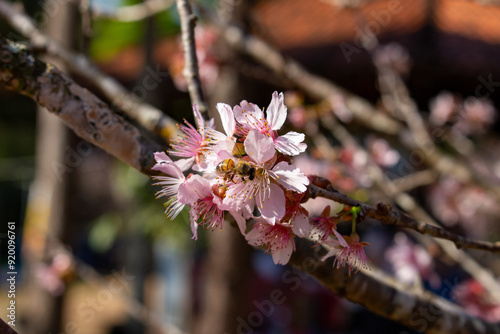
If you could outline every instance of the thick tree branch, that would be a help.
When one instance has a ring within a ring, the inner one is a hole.
[[[188,84],[188,89],[192,103],[197,105],[199,111],[207,120],[208,116],[207,107],[203,94],[199,72],[198,62],[196,53],[195,34],[194,30],[197,19],[192,10],[188,0],[177,0],[177,7],[181,23],[181,30],[182,42],[184,51],[185,65],[183,72]]]
[[[161,149],[142,135],[136,127],[121,117],[116,115],[107,105],[86,89],[80,86],[52,65],[44,63],[33,56],[24,45],[8,41],[2,37],[0,41],[0,82],[4,83],[7,87],[31,98],[39,104],[58,116],[80,137],[102,148],[141,172],[150,173],[149,169],[153,164],[153,152]]]
[[[164,114],[158,109],[141,101],[132,95],[119,83],[114,79],[101,73],[84,55],[72,52],[68,50],[38,30],[33,21],[23,12],[17,9],[13,4],[0,0],[0,16],[17,31],[29,39],[31,46],[63,61],[68,68],[74,73],[88,81],[94,86],[115,106],[127,114],[130,118],[134,120],[146,129],[159,135],[167,139],[173,137],[177,132],[176,123],[169,117]],[[152,71],[159,70],[158,67]]]
[[[17,332],[8,325],[1,319],[0,320],[0,332],[6,334],[18,334]]]
[[[332,269],[332,260],[323,262],[319,259],[326,253],[322,247],[314,247],[314,243],[300,238],[296,243],[297,250],[293,253],[290,263],[304,272],[309,274],[334,293],[361,305],[375,313],[408,326],[419,331],[431,334],[454,333],[500,333],[500,326],[482,321],[477,318],[466,313],[459,307],[440,297],[429,292],[422,292],[418,289],[401,284],[377,269],[367,270],[363,269],[350,277],[347,268]]]

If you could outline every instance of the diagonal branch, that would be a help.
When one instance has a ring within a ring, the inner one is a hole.
[[[408,326],[418,331],[430,334],[453,333],[500,333],[500,327],[496,324],[488,323],[466,313],[459,307],[440,297],[429,292],[418,292],[415,287],[410,287],[396,281],[378,269],[368,270],[362,269],[350,278],[346,267],[332,270],[332,260],[323,262],[319,259],[327,252],[321,247],[314,247],[314,243],[300,238],[296,244],[297,249],[293,254],[290,261],[295,267],[312,276],[328,289],[338,295],[363,306],[375,313]]]
[[[17,332],[8,325],[1,319],[0,320],[0,332],[6,334],[17,334]]]
[[[495,243],[479,240],[475,240],[455,234],[439,227],[420,222],[412,218],[401,212],[393,210],[389,205],[382,203],[378,203],[376,207],[367,204],[351,198],[335,189],[320,178],[315,178],[309,186],[309,191],[311,198],[320,197],[327,198],[339,203],[351,206],[359,206],[366,216],[377,220],[386,225],[391,225],[411,229],[423,234],[427,234],[437,238],[446,239],[452,241],[459,248],[465,248],[485,250],[497,253],[500,253],[500,241]],[[317,184],[325,185],[325,187],[318,186]]]
[[[318,99],[329,99],[336,94],[343,98],[348,109],[352,112],[355,119],[364,126],[371,128],[383,133],[393,134],[397,134],[401,127],[400,123],[377,111],[368,101],[345,90],[326,79],[308,72],[302,65],[297,62],[282,55],[279,51],[268,44],[264,41],[252,35],[247,35],[239,28],[233,25],[225,24],[214,18],[210,20],[216,27],[221,35],[229,45],[240,52],[250,56],[280,76],[288,80],[312,97]]]
[[[4,19],[9,25],[29,39],[31,46],[48,54],[62,60],[69,69],[92,84],[115,106],[124,112],[132,119],[149,131],[156,133],[165,138],[173,137],[177,132],[176,123],[169,117],[164,114],[157,108],[141,101],[137,98],[131,95],[121,84],[114,79],[101,73],[85,56],[68,50],[41,32],[27,15],[12,4],[3,0],[0,0],[0,17]],[[159,67],[154,70],[158,71]]]
[[[161,149],[141,134],[137,128],[121,117],[117,115],[102,101],[86,89],[80,86],[67,76],[52,65],[43,62],[35,58],[24,45],[8,41],[2,37],[0,41],[0,82],[4,84],[9,88],[29,97],[62,119],[66,125],[70,128],[80,137],[97,146],[102,148],[141,172],[150,173],[149,169],[153,164],[153,152]]]

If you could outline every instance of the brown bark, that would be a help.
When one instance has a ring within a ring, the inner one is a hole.
[[[296,241],[297,245],[297,251],[293,253],[290,263],[312,276],[332,292],[351,301],[362,305],[371,311],[384,317],[398,322],[416,330],[430,334],[459,333],[463,334],[468,333],[487,334],[500,333],[500,324],[488,323],[466,313],[458,306],[432,293],[411,288],[400,283],[377,269],[367,270],[361,270],[349,277],[348,268],[332,269],[332,259],[324,262],[319,259],[327,252],[319,247],[314,247],[314,243],[301,239]]]

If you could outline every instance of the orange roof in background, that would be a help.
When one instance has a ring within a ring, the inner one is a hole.
[[[378,34],[382,34],[390,32],[411,32],[419,29],[425,21],[426,7],[426,0],[385,0],[372,2],[357,8],[342,8],[317,0],[302,1],[298,0],[273,0],[259,2],[255,9],[257,20],[261,23],[277,46],[284,49],[298,47],[316,46],[354,40],[359,34],[358,26],[363,31],[370,31],[370,29]]]
[[[472,1],[464,0],[441,0],[437,2],[436,11],[436,17],[435,21],[438,28],[443,31],[448,33],[460,35],[472,39],[478,39],[493,44],[500,43],[500,6],[488,5],[482,5]]]
[[[257,30],[264,33],[264,37],[281,49],[304,48],[338,44],[344,41],[351,43],[359,36],[359,27],[363,30],[375,29],[378,35],[402,35],[417,31],[423,27],[429,15],[433,15],[434,25],[443,32],[490,43],[500,43],[500,6],[482,5],[474,1],[466,0],[389,0],[375,0],[357,8],[340,8],[328,3],[324,0],[265,0],[257,3],[254,9],[254,16],[260,25]],[[120,80],[134,80],[144,69],[144,54],[142,46],[132,46],[118,53],[114,59],[101,65],[105,72],[110,73]],[[154,62],[168,69],[180,50],[177,38],[159,40],[154,47]],[[427,8],[432,2],[436,6],[432,11]]]
[[[428,15],[433,15],[435,25],[443,32],[460,35],[473,39],[479,39],[491,43],[500,43],[500,7],[482,5],[476,2],[468,0],[436,0],[434,10],[427,10],[432,2],[427,0],[381,0],[368,3],[357,8],[340,8],[319,0],[302,1],[298,0],[269,0],[259,2],[255,9],[257,19],[273,42],[280,48],[284,49],[332,44],[337,44],[343,41],[352,41],[359,36],[359,28],[363,31],[371,28],[379,35],[390,33],[402,34],[415,31],[423,27]]]

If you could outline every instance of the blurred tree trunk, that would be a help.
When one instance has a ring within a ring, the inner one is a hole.
[[[37,264],[47,259],[51,240],[59,240],[63,234],[65,209],[67,198],[65,191],[67,184],[67,173],[70,163],[67,148],[68,129],[57,116],[39,107],[37,113],[36,166],[34,179],[30,189],[24,232],[23,247],[23,255],[28,265],[28,270],[36,270]],[[39,280],[35,279],[25,283],[29,286],[30,302],[25,314],[30,316],[26,320],[27,327],[22,333],[60,333],[62,297],[54,297],[41,287]],[[44,14],[45,30],[46,34],[68,48],[73,41],[74,13],[74,7],[68,2],[60,2],[56,0],[47,0],[44,7],[48,9]],[[55,64],[59,68],[64,70],[64,65],[55,59],[50,59],[46,56],[48,62]],[[32,279],[35,275],[26,275]]]

